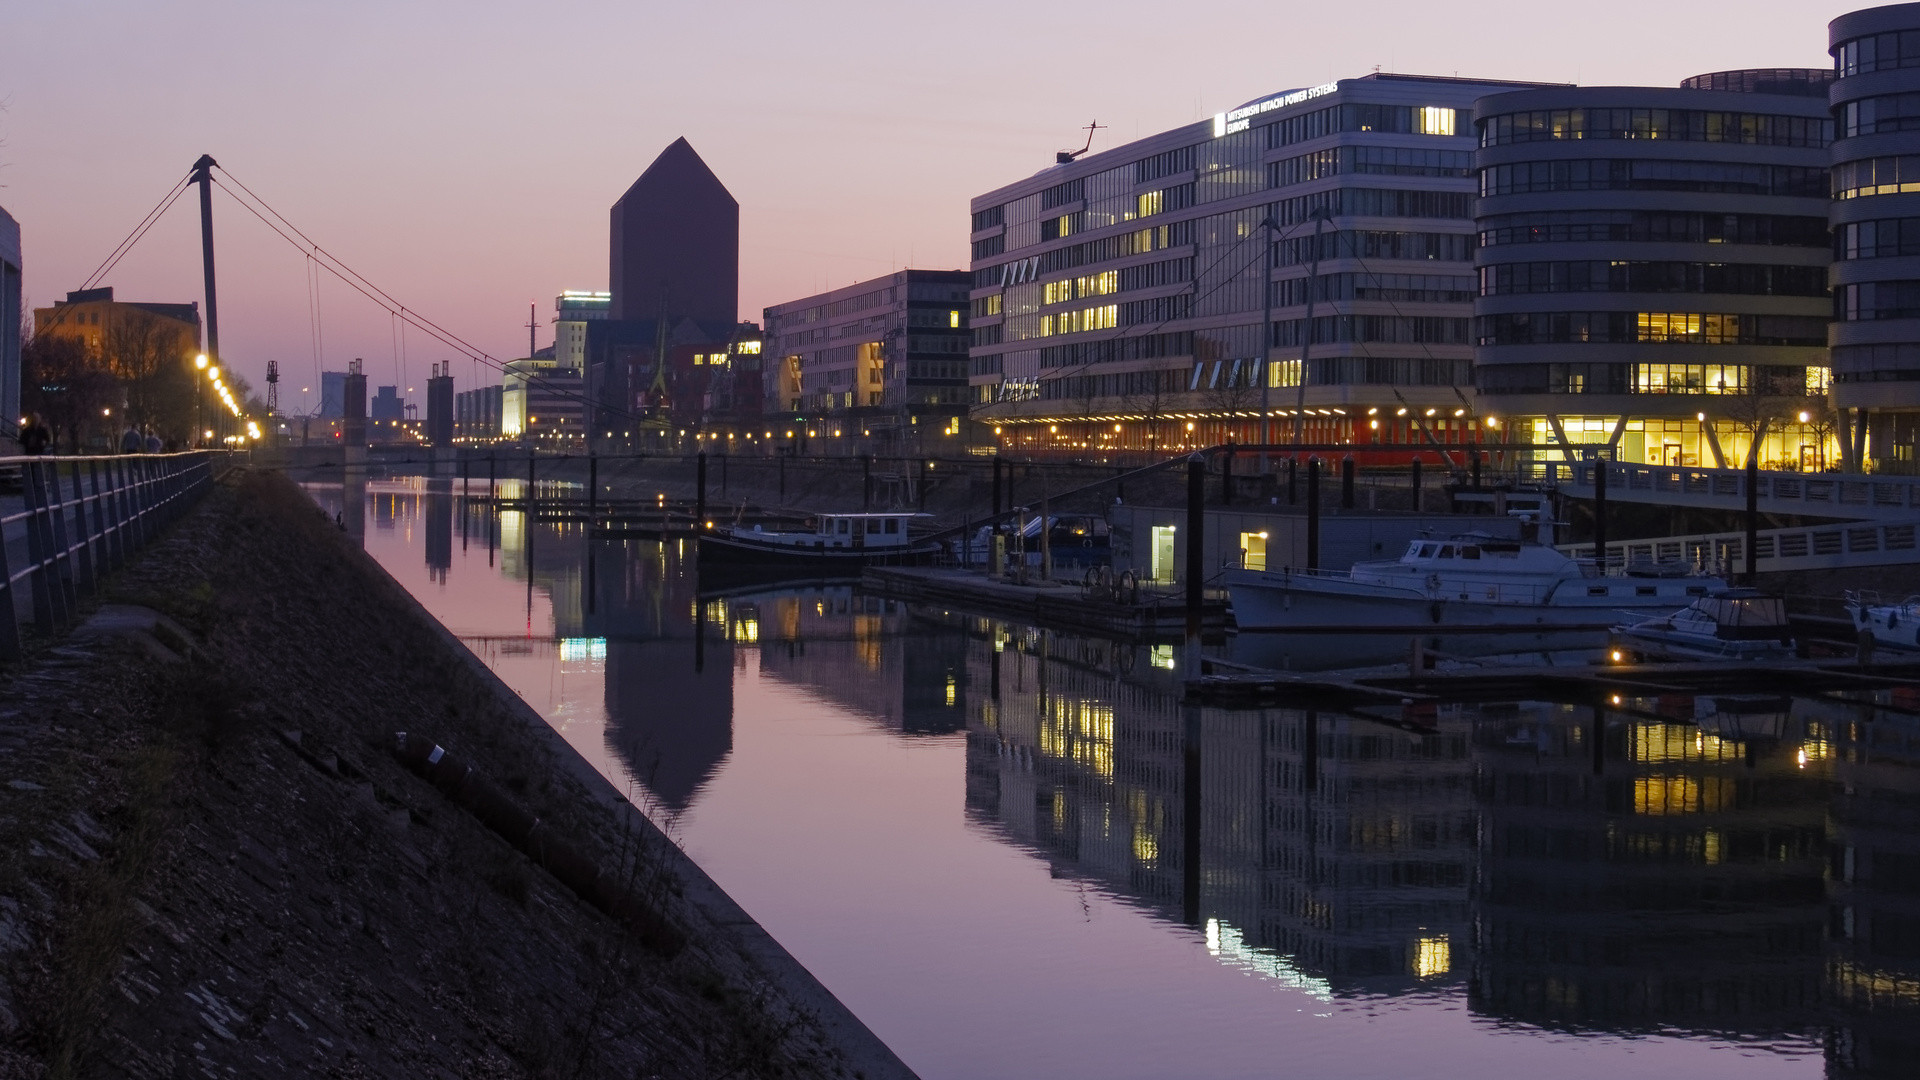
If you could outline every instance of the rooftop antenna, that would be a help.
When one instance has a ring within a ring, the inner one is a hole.
[[[530,301],[530,316],[529,323],[525,325],[529,331],[529,360],[533,359],[535,352],[535,335],[537,327],[537,301]]]
[[[1056,156],[1056,164],[1062,164],[1071,163],[1090,150],[1091,142],[1095,131],[1106,128],[1106,125],[1099,125],[1096,119],[1085,128],[1088,132],[1086,144],[1079,151],[1057,151]]]

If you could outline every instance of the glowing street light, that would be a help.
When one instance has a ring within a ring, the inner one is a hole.
[[[201,353],[196,356],[195,363],[196,367],[200,369],[204,369],[208,368],[210,361],[205,353]]]

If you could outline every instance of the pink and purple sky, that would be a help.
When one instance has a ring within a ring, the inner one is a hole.
[[[606,288],[608,207],[667,143],[684,134],[742,204],[741,314],[900,268],[965,266],[969,198],[1043,168],[1098,118],[1097,149],[1193,121],[1278,89],[1385,71],[1604,84],[1671,85],[1691,74],[1738,67],[1826,65],[1826,21],[1863,4],[1832,0],[1618,0],[1602,4],[1374,0],[1288,5],[1232,0],[1106,4],[714,3],[285,2],[64,0],[9,9],[0,42],[0,203],[22,223],[29,302],[46,305],[78,286],[202,152],[208,153],[315,239],[406,304],[500,358],[525,355],[527,302],[538,301],[543,330],[558,290]],[[318,401],[314,373],[362,356],[375,384],[401,378],[392,319],[330,278],[322,286],[317,360],[303,258],[223,196],[215,200],[223,352],[258,387],[269,358],[282,362],[282,406],[292,413]],[[201,300],[197,205],[184,198],[106,280],[123,300]],[[404,383],[423,389],[428,364],[458,355],[408,333]],[[487,372],[462,359],[453,370],[461,390]]]

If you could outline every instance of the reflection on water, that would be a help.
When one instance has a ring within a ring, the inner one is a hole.
[[[1030,965],[1002,963],[952,1005],[913,1016],[912,994],[864,1013],[881,1035],[910,1050],[929,1030],[990,1024],[1062,1055],[998,1059],[987,1046],[911,1062],[926,1075],[1259,1075],[1291,1053],[1326,1075],[1487,1075],[1528,1068],[1555,1075],[1910,1075],[1920,1050],[1920,692],[1897,686],[1847,696],[1655,695],[1354,710],[1228,710],[1185,704],[1174,651],[1112,643],[865,596],[850,587],[792,587],[744,597],[701,598],[686,551],[674,543],[589,543],[580,530],[463,510],[455,493],[425,481],[372,483],[369,545],[413,586],[434,611],[487,655],[488,642],[552,643],[555,680],[589,671],[601,684],[560,691],[543,706],[580,746],[569,711],[598,694],[601,747],[666,810],[692,813],[694,853],[726,864],[730,845],[750,846],[753,826],[723,826],[736,790],[717,786],[733,755],[777,737],[781,721],[735,708],[781,686],[859,724],[835,730],[865,746],[953,746],[958,802],[898,808],[965,817],[963,832],[927,836],[961,861],[984,836],[1003,860],[1041,862],[1048,872],[925,916],[923,949],[864,953],[833,988],[858,1008],[889,986],[972,978],[960,944],[1008,934],[1008,919],[1055,920],[1062,889],[1081,899],[1048,933],[1068,942],[1115,904],[1142,916],[1117,944],[1135,990],[1110,1034],[1119,1064],[1055,1029],[1061,958],[1036,949]],[[810,926],[807,908],[775,891],[745,899],[769,925]],[[1245,1018],[1193,1044],[1165,1032],[1169,1015],[1202,1031],[1211,1013]],[[1234,983],[1212,983],[1158,944],[1170,933]],[[803,795],[830,804],[854,796],[824,783]],[[829,862],[830,837],[790,872]],[[315,491],[324,506],[340,507],[339,486]],[[886,916],[911,923],[914,905],[899,903]]]

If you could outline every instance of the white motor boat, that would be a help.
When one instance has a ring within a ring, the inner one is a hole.
[[[1633,659],[1749,661],[1787,659],[1795,657],[1795,645],[1783,600],[1748,589],[1734,589],[1715,596],[1700,597],[1684,608],[1666,615],[1614,627],[1612,657],[1617,660]]]
[[[1920,651],[1920,596],[1910,596],[1896,603],[1884,603],[1875,593],[1849,591],[1846,595],[1846,609],[1858,634],[1863,638],[1870,637],[1875,647],[1901,651]]]
[[[1658,613],[1728,590],[1725,580],[1699,574],[1675,573],[1666,568],[1629,569],[1625,576],[1603,576],[1590,560],[1576,560],[1543,543],[1470,534],[1443,540],[1416,539],[1398,560],[1358,562],[1349,571],[1267,570],[1230,569],[1224,576],[1236,624],[1242,630],[1363,633],[1430,633],[1437,628],[1468,631],[1607,630],[1618,621],[1620,611]]]

